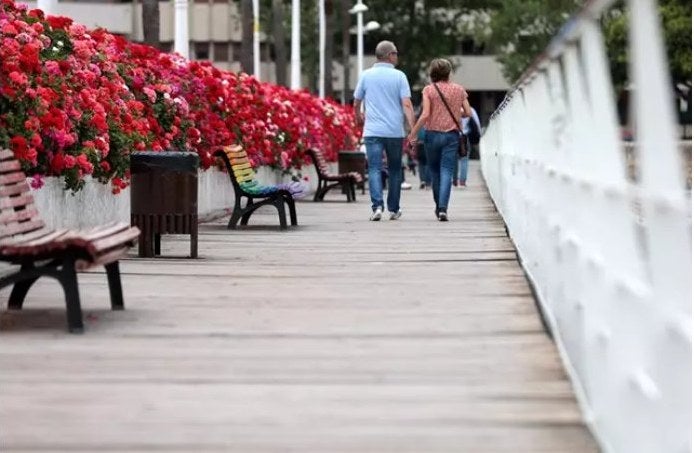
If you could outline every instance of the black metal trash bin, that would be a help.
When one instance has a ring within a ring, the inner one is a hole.
[[[343,150],[338,152],[338,173],[341,174],[352,172],[358,172],[362,177],[362,181],[356,185],[361,189],[363,195],[365,192],[365,187],[364,182],[366,179],[366,155],[362,152],[358,150]]]
[[[189,234],[191,239],[190,248],[190,258],[197,258],[198,224],[198,206],[197,202],[199,157],[195,152],[166,152],[144,151],[130,153],[131,181],[131,225],[136,226],[141,230],[138,247],[138,256],[143,257],[153,257],[161,254],[161,234]]]

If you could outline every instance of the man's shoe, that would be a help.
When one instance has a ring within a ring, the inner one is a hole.
[[[390,215],[390,220],[395,220],[399,219],[402,215],[402,210],[398,210],[397,212],[391,212]]]
[[[410,184],[406,182],[402,182],[401,185],[401,189],[404,190],[408,190],[412,188],[411,184]]]
[[[374,211],[370,217],[370,221],[380,221],[382,217],[382,209],[379,207]]]
[[[447,211],[440,211],[438,214],[438,220],[441,221],[448,221]]]

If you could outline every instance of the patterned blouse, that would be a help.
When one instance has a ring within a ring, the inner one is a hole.
[[[430,105],[430,115],[424,125],[427,131],[449,132],[447,131],[457,130],[457,126],[451,117],[435,87],[431,83],[423,89],[423,96],[429,97]],[[447,82],[437,82],[437,85],[446,99],[448,105],[459,122],[462,117],[462,108],[464,100],[468,97],[467,93],[463,86],[455,83]]]

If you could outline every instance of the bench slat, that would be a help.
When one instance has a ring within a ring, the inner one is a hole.
[[[19,161],[15,160],[6,160],[8,161],[4,161],[0,162],[0,172],[5,173],[7,173],[13,171],[21,170],[21,165]]]
[[[38,211],[35,207],[31,206],[32,207],[27,206],[27,208],[19,211],[7,210],[0,213],[0,224],[7,224],[16,222],[20,222],[28,220],[35,218],[38,219]]]
[[[232,168],[235,170],[252,169],[250,163],[246,163],[244,164],[240,164],[232,165]]]
[[[8,226],[0,226],[0,238],[7,238],[7,237],[25,233],[29,233],[39,229],[45,226],[44,222],[39,219],[35,219],[27,222],[16,223]]]
[[[2,149],[1,151],[0,149],[0,160],[6,160],[11,158],[14,159],[14,153],[10,150],[6,149]]]
[[[11,245],[3,246],[0,251],[4,255],[16,256],[19,255],[39,255],[51,252],[60,251],[69,247],[71,234],[68,230],[59,230],[52,232],[34,240],[18,243]]]
[[[111,251],[96,258],[90,261],[82,259],[77,260],[76,267],[78,271],[83,271],[95,266],[109,264],[113,262],[117,261],[126,256],[129,248],[129,246],[119,248]]]
[[[234,174],[237,179],[239,178],[248,177],[253,177],[255,176],[255,172],[251,170],[234,170]]]
[[[225,151],[226,155],[230,158],[248,158],[247,153],[244,149],[239,151]]]
[[[250,175],[246,176],[236,176],[236,178],[237,182],[241,183],[246,182],[250,182],[254,180],[254,176],[253,175]]]
[[[40,229],[6,238],[0,240],[0,248],[10,245],[18,244],[32,240],[53,232],[55,230],[45,227]]]
[[[86,240],[91,241],[97,240],[103,237],[114,234],[120,231],[130,228],[129,224],[121,222],[119,223],[113,222],[108,224],[83,231],[77,233],[79,237]]]
[[[8,196],[17,195],[25,192],[29,192],[30,188],[25,179],[17,183],[0,186],[0,197],[4,197]]]
[[[29,193],[24,193],[18,196],[8,197],[4,197],[0,199],[0,209],[15,208],[29,205],[34,203],[33,196]]]
[[[0,175],[0,185],[5,185],[15,183],[22,181],[26,181],[26,177],[23,172],[19,171],[19,172],[10,173],[2,175]]]
[[[85,248],[89,251],[92,256],[96,256],[103,252],[108,251],[116,247],[120,247],[125,245],[129,246],[140,236],[140,229],[133,227],[128,229],[94,241],[90,241],[87,243]]]

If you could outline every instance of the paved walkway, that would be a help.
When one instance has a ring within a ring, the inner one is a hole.
[[[458,452],[597,452],[597,448],[583,422],[553,343],[543,331],[530,291],[499,218],[473,164],[470,188],[453,194],[449,223],[435,221],[430,193],[414,189],[403,193],[404,216],[398,221],[368,222],[368,195],[349,205],[336,193],[326,203],[299,202],[299,228],[279,233],[273,212],[259,213],[247,230],[227,232],[224,220],[201,226],[200,259],[124,260],[123,265],[126,312],[109,312],[105,277],[99,273],[80,276],[87,328],[83,336],[66,335],[62,296],[56,296],[57,284],[44,280],[31,291],[23,313],[0,312],[0,451],[169,452]],[[175,237],[162,244],[165,255],[185,254],[187,240]]]

